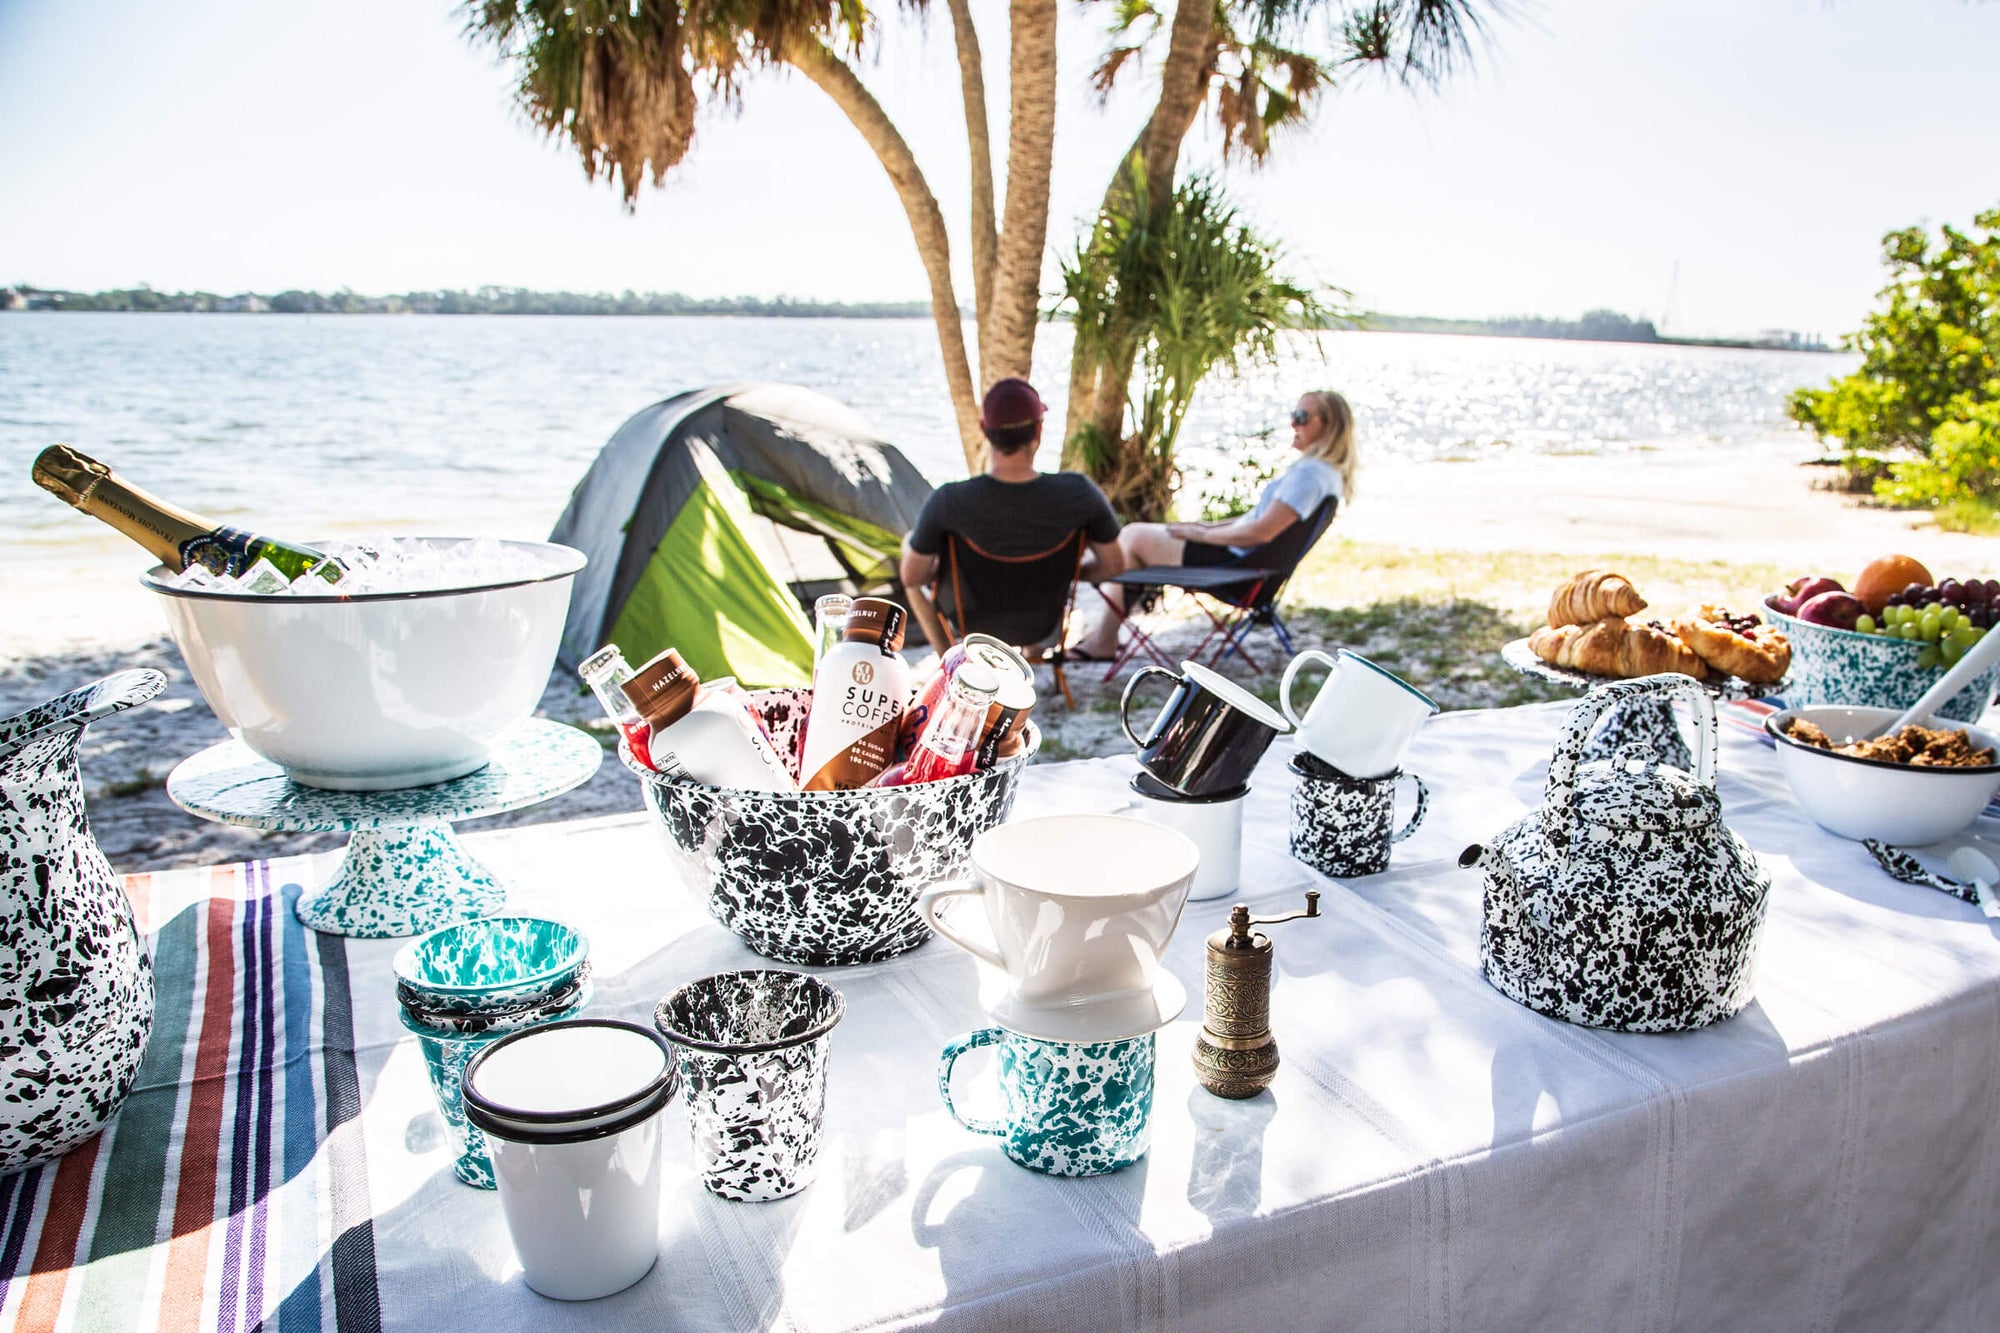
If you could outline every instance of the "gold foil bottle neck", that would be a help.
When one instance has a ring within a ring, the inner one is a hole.
[[[75,507],[82,508],[97,485],[112,474],[109,467],[66,445],[56,445],[45,449],[38,455],[31,467],[31,476],[34,482]]]

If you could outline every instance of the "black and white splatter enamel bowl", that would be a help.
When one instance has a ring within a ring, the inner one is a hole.
[[[1977,819],[2000,786],[2000,764],[1965,768],[1918,767],[1839,754],[1795,740],[1785,732],[1795,718],[1814,722],[1837,744],[1880,733],[1900,715],[1900,709],[1828,706],[1786,709],[1768,716],[1764,725],[1776,744],[1780,769],[1801,808],[1826,830],[1853,840],[1874,839],[1898,846],[1922,846],[1952,836]],[[1978,728],[1963,726],[1975,746],[2000,748],[2000,737]],[[1933,718],[1932,727],[1958,730],[1963,724]]]
[[[916,910],[917,895],[934,882],[968,874],[970,844],[975,836],[1005,821],[1012,808],[1019,774],[1039,748],[1039,732],[1030,723],[1023,750],[983,772],[917,785],[861,791],[780,793],[711,787],[654,773],[637,764],[621,745],[621,759],[642,782],[646,802],[667,828],[678,876],[705,898],[710,913],[760,955],[777,961],[818,966],[872,963],[909,951],[932,937]],[[756,691],[750,695],[781,754],[794,754],[807,716],[811,693],[803,688]]]

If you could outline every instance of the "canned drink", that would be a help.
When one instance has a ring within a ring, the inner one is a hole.
[[[1027,719],[1037,697],[1030,674],[1026,679],[1007,677],[994,701],[988,705],[987,725],[979,747],[979,756],[976,769],[984,770],[1000,760],[1016,755],[1024,748]]]
[[[1018,752],[1021,742],[1016,738],[1012,748],[1003,750],[1011,730],[1018,730],[1035,700],[1033,670],[1024,657],[1004,642],[989,635],[973,633],[945,651],[939,658],[939,667],[905,713],[901,733],[903,752],[912,753],[923,731],[944,700],[947,684],[966,660],[978,660],[993,670],[1002,683],[981,735],[979,768],[989,767],[994,760]]]

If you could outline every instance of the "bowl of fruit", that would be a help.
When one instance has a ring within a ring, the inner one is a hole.
[[[2000,619],[2000,579],[1934,579],[1921,563],[1908,556],[1890,555],[1871,562],[1849,588],[1827,575],[1802,576],[1764,604],[1791,642],[1793,657],[1785,697],[1793,705],[1843,705],[1901,710],[1910,706]],[[1992,703],[2000,680],[2000,665],[1983,674],[1936,711],[1938,716],[1962,722],[1977,721]]]

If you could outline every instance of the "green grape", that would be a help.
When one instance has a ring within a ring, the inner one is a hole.
[[[1936,647],[1943,665],[1948,667],[1956,664],[1964,654],[1967,648],[1954,637],[1947,634]],[[1932,650],[1926,649],[1926,653]]]
[[[1865,613],[1856,618],[1854,628],[1859,632],[1873,634],[1877,628],[1877,623],[1873,617]]]
[[[1946,641],[1957,644],[1961,652],[1971,647],[1979,641],[1985,631],[1969,624],[1963,624],[1950,631],[1946,637]]]
[[[1943,626],[1942,613],[1932,608],[1926,608],[1918,618],[1923,638],[1928,641],[1936,641]]]
[[[1961,623],[1965,623],[1963,615],[1955,608],[1947,607],[1942,614],[1941,619],[1943,629],[1947,631],[1956,629]]]
[[[1898,636],[1905,640],[1915,641],[1921,637],[1921,630],[1917,624],[1906,618],[1897,628]]]
[[[1920,668],[1934,668],[1938,666],[1940,661],[1940,651],[1936,646],[1927,644],[1918,655],[1917,664]]]

